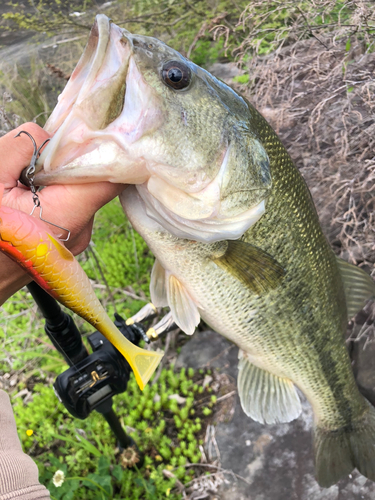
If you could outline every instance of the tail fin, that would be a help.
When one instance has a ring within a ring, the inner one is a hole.
[[[375,408],[369,404],[369,410],[358,420],[347,426],[331,431],[327,431],[317,426],[315,430],[315,457],[316,477],[320,486],[328,488],[337,482],[338,480],[347,475],[355,468],[362,474],[370,480],[375,481]]]

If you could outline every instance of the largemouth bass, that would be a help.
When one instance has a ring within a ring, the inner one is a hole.
[[[336,258],[321,230],[315,208],[307,186],[275,133],[262,116],[242,97],[210,74],[155,38],[134,35],[120,28],[101,15],[97,17],[86,48],[45,128],[53,137],[41,155],[35,182],[41,185],[106,180],[129,184],[120,198],[125,211],[134,228],[143,236],[156,258],[151,278],[151,299],[156,306],[169,306],[174,320],[186,334],[192,334],[201,319],[240,347],[238,389],[242,406],[247,415],[261,423],[287,422],[299,417],[301,406],[296,387],[305,394],[314,411],[314,445],[317,481],[326,488],[356,468],[367,477],[375,481],[375,410],[360,393],[355,382],[343,337],[348,320],[375,294],[374,282],[361,270]]]
[[[71,252],[57,239],[48,232],[44,222],[22,212],[4,206],[0,206],[0,251],[9,257],[22,267],[33,279],[37,283],[54,298],[87,321],[104,335],[121,353],[127,360],[134,372],[138,385],[142,390],[156,369],[163,355],[159,353],[141,349],[130,342],[117,328],[107,314],[96,296],[87,276]],[[5,186],[0,183],[0,205]]]

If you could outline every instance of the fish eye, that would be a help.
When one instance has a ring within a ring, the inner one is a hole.
[[[191,72],[189,67],[185,64],[179,61],[169,61],[165,63],[162,69],[162,77],[165,83],[170,87],[174,89],[178,90],[186,88],[189,84],[191,80]]]

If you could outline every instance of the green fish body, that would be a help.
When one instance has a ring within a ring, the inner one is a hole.
[[[238,388],[244,412],[257,421],[269,424],[287,422],[298,417],[302,408],[294,384],[304,393],[314,410],[315,434],[315,458],[317,479],[321,486],[329,487],[355,467],[368,478],[375,480],[375,410],[360,393],[354,378],[348,353],[344,340],[348,319],[362,308],[366,300],[374,295],[375,286],[368,274],[336,257],[322,232],[315,207],[306,184],[277,136],[263,117],[252,108],[253,126],[269,157],[273,187],[267,199],[265,215],[240,238],[240,243],[228,241],[209,244],[178,238],[158,227],[135,206],[143,204],[132,187],[125,190],[121,197],[124,209],[134,227],[144,238],[157,259],[152,286],[154,290],[153,303],[159,306],[170,306],[175,318],[183,318],[180,327],[200,317],[212,328],[236,344],[240,349]],[[350,284],[356,289],[351,295]],[[231,259],[224,258],[230,252]]]

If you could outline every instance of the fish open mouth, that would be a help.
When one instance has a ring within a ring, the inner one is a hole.
[[[224,88],[210,75],[205,73],[162,42],[154,38],[132,34],[114,24],[104,15],[98,15],[92,29],[85,49],[45,127],[52,137],[39,158],[34,183],[40,185],[88,183],[102,181],[136,185],[149,217],[153,218],[174,235],[206,242],[218,241],[224,238],[236,239],[261,217],[265,210],[265,198],[270,188],[269,159],[262,145],[245,129],[242,142],[241,127],[232,127],[233,117],[226,101],[235,100],[234,110],[242,106],[246,113],[247,107],[243,100],[233,96],[233,91]],[[235,191],[242,187],[236,176],[247,179],[248,164],[254,172],[245,196]],[[187,87],[176,88],[176,80],[190,77],[195,70],[194,76]],[[207,134],[208,145],[202,133],[206,122],[212,133]],[[209,123],[211,107],[214,111],[215,123]]]
[[[143,158],[133,152],[134,144],[144,133],[149,123],[144,118],[145,112],[150,117],[153,111],[150,88],[146,85],[132,57],[133,35],[112,23],[105,15],[98,15],[91,31],[87,45],[67,85],[59,98],[58,103],[46,124],[45,130],[53,136],[38,160],[36,182],[42,186],[57,183],[79,183],[102,180],[136,184],[144,182],[148,176]]]

